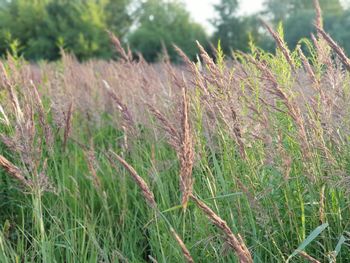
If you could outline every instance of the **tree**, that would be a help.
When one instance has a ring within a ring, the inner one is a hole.
[[[36,1],[34,5],[33,1],[21,0],[15,0],[11,1],[1,0],[0,19],[2,21],[0,25],[0,42],[1,53],[4,53],[7,49],[15,40],[19,41],[22,46],[24,41],[28,43],[29,39],[38,38],[40,31],[39,29],[43,22],[43,18],[45,14],[45,8],[46,0]]]
[[[46,16],[43,36],[45,36],[45,40],[51,43],[51,47],[54,48],[54,52],[50,52],[56,57],[50,57],[50,59],[56,59],[58,55],[58,45],[70,52],[72,52],[80,59],[86,59],[90,57],[97,57],[106,58],[111,56],[111,49],[109,45],[109,40],[105,30],[107,26],[104,15],[106,2],[100,2],[88,0],[82,4],[75,1],[61,0],[57,0],[49,3],[46,7],[47,16]],[[43,41],[39,41],[39,43],[46,43]],[[34,48],[34,52],[38,49]]]
[[[294,49],[301,38],[305,38],[310,37],[311,33],[315,32],[315,29],[313,24],[315,15],[313,10],[304,10],[303,12],[299,12],[289,16],[285,21],[283,25],[284,27],[284,34],[285,40],[290,48]]]
[[[261,42],[261,35],[259,31],[259,24],[255,16],[245,17],[239,17],[237,13],[238,7],[238,0],[221,0],[220,4],[214,5],[215,10],[218,14],[218,17],[212,21],[213,24],[216,29],[213,36],[213,41],[216,42],[220,39],[222,44],[222,47],[225,53],[228,53],[232,50],[239,49],[237,50],[247,51],[249,48],[248,42],[250,41],[250,36],[254,37],[256,42]]]
[[[350,33],[348,29],[350,26],[350,10],[345,10],[341,15],[337,16],[326,15],[324,18],[324,25],[325,29],[339,44],[345,50],[348,55],[350,55]]]
[[[129,43],[133,51],[142,53],[145,59],[149,61],[156,61],[161,50],[165,47],[168,51],[169,55],[172,60],[177,60],[177,55],[172,45],[174,44],[181,48],[189,57],[194,58],[197,52],[197,49],[195,41],[197,40],[203,44],[206,42],[206,35],[204,29],[198,24],[192,21],[188,12],[185,8],[183,4],[177,1],[149,0],[142,3],[136,14],[137,21],[135,30],[131,32],[128,38]]]
[[[46,59],[53,60],[59,58],[59,48],[60,46],[74,53],[80,59],[86,59],[92,57],[99,57],[106,58],[111,56],[111,50],[105,29],[110,29],[114,33],[120,37],[124,36],[128,30],[131,22],[127,8],[131,0],[14,0],[10,1],[4,0],[0,0],[0,19],[2,22],[0,25],[0,53],[5,53],[9,48],[12,42],[17,41],[20,45],[20,53],[24,55],[27,59],[35,60],[40,59]]]
[[[269,14],[268,18],[274,23],[281,21],[283,22],[285,39],[288,45],[293,50],[301,38],[310,37],[310,34],[315,32],[314,24],[315,14],[313,1],[309,0],[268,0],[264,2],[268,10],[264,14]],[[323,12],[323,15],[325,27],[330,33],[336,36],[344,42],[344,38],[347,34],[345,33],[346,27],[342,26],[338,27],[336,26],[340,20],[340,18],[344,16],[344,10],[339,0],[320,0],[320,5]],[[342,22],[346,24],[346,20]]]
[[[328,14],[333,14],[331,15],[340,14],[343,10],[343,8],[339,0],[319,0],[320,5],[323,11],[324,11]],[[314,9],[313,2],[314,1],[306,0],[293,0],[292,2],[291,0],[292,6],[292,12],[296,12],[306,10],[310,10]]]
[[[263,12],[263,14],[267,15],[268,19],[272,21],[276,24],[280,21],[284,21],[291,12],[292,8],[291,0],[265,0],[264,3],[265,9]]]
[[[264,0],[265,9],[264,14],[266,14],[268,18],[276,24],[280,21],[284,21],[290,16],[301,13],[305,11],[312,10],[314,9],[312,0]],[[321,8],[325,13],[334,15],[339,14],[344,10],[339,0],[319,0]]]

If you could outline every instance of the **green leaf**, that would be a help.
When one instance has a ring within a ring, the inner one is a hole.
[[[345,238],[342,234],[335,248],[334,253],[335,251],[335,255],[336,257],[339,253],[341,249],[342,244],[347,240]]]
[[[306,246],[310,244],[316,237],[318,237],[320,233],[324,231],[329,225],[328,223],[325,223],[319,226],[310,233],[310,234],[299,246],[288,258],[286,262],[289,262],[291,258],[292,258],[298,254],[300,252],[304,250]]]

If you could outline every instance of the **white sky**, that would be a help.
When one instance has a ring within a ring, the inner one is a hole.
[[[195,21],[203,25],[210,34],[214,30],[208,21],[208,19],[215,17],[213,6],[213,4],[216,4],[220,2],[220,0],[183,0],[185,3],[192,16]],[[263,6],[263,0],[240,0],[240,14],[251,14],[256,12],[262,10]]]

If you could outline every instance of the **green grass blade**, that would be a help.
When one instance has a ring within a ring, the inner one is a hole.
[[[310,233],[310,234],[299,246],[288,258],[286,262],[289,262],[291,258],[292,258],[298,254],[300,252],[304,250],[306,246],[310,244],[315,238],[319,236],[319,234],[325,230],[328,226],[328,223],[325,223],[319,226]]]
[[[335,253],[335,257],[338,255],[341,249],[342,244],[346,241],[346,239],[342,234],[336,246],[334,251]]]

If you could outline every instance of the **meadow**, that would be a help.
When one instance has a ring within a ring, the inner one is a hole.
[[[350,135],[350,61],[342,50],[322,28],[321,18],[318,14],[316,21],[316,34],[309,39],[302,39],[296,50],[289,50],[283,39],[283,29],[265,26],[276,42],[276,53],[268,53],[251,44],[249,53],[234,52],[232,58],[225,57],[219,44],[212,59],[198,42],[198,61],[190,61],[180,49],[174,47],[183,61],[181,66],[171,64],[165,51],[161,63],[151,64],[123,49],[116,37],[110,37],[120,56],[119,61],[95,61],[79,62],[72,55],[62,52],[62,59],[54,63],[43,62],[33,65],[19,57],[9,55],[0,64],[0,262],[276,262],[350,262],[349,242]]]

